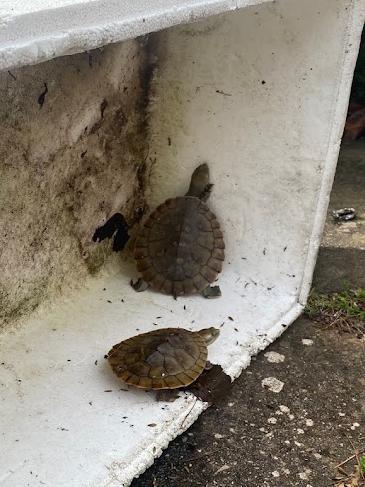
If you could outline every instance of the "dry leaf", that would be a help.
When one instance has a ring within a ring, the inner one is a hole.
[[[230,466],[226,464],[224,465],[217,470],[214,474],[215,475],[216,475],[224,471],[229,469],[230,467]]]

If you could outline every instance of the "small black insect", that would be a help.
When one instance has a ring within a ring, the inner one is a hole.
[[[42,108],[45,101],[45,98],[48,92],[48,88],[46,83],[44,83],[44,91],[39,95],[38,99],[38,103],[40,107],[41,108]]]

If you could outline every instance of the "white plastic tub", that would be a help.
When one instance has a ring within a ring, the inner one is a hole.
[[[2,486],[99,487],[127,486],[134,477],[146,469],[176,435],[187,429],[206,406],[192,396],[184,395],[172,404],[156,403],[152,393],[122,389],[102,357],[116,341],[161,326],[183,326],[195,329],[223,324],[220,337],[209,349],[210,362],[220,364],[233,379],[250,363],[250,357],[275,339],[301,313],[308,294],[337,159],[352,77],[364,16],[364,0],[282,0],[274,2],[192,1],[181,2],[169,1],[143,2],[40,0],[36,2],[9,2],[1,7],[4,19],[0,27],[0,65],[6,70],[160,30],[150,40],[156,69],[149,89],[148,156],[153,163],[146,194],[151,207],[168,197],[185,193],[193,168],[201,161],[209,162],[214,190],[209,204],[222,222],[226,243],[226,263],[219,281],[223,295],[219,300],[205,300],[198,296],[176,300],[148,291],[137,295],[128,284],[137,272],[127,257],[124,264],[113,258],[96,277],[81,280],[77,292],[67,289],[16,326],[5,325],[1,337],[1,441],[0,478]]]

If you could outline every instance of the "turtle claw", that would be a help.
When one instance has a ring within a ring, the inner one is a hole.
[[[208,371],[209,369],[210,371],[213,367],[213,364],[209,361],[207,359],[204,369]]]
[[[219,286],[208,286],[208,287],[204,289],[201,293],[201,295],[207,299],[211,299],[219,297],[221,297],[222,294]]]
[[[132,279],[130,283],[132,287],[136,292],[142,292],[146,290],[149,286],[148,283],[141,278],[138,278],[136,282],[132,282],[134,281]]]

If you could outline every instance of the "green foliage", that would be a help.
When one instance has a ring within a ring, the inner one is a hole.
[[[365,104],[365,32],[363,32],[359,53],[355,70],[354,75],[351,96],[351,100],[358,103]]]
[[[348,317],[356,318],[360,321],[365,322],[365,289],[361,289],[353,290],[345,287],[342,292],[326,295],[328,294],[320,294],[313,290],[309,296],[307,305],[304,312],[310,317],[315,316],[319,314],[326,313],[334,314],[339,311]]]
[[[358,462],[359,464],[359,468],[361,475],[365,476],[365,455],[361,455],[359,458]]]

